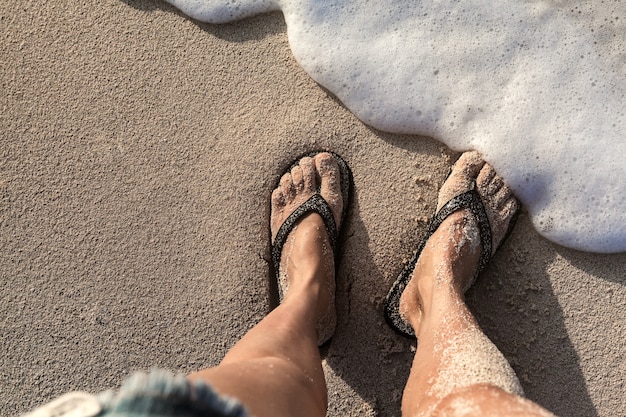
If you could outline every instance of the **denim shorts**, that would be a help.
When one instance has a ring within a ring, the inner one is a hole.
[[[126,380],[118,392],[107,391],[96,396],[79,392],[67,394],[37,409],[22,417],[142,417],[153,416],[172,417],[176,416],[185,417],[213,416],[218,417],[248,417],[248,413],[245,408],[238,400],[218,394],[208,385],[200,381],[190,381],[181,375],[175,375],[162,370],[153,370],[150,374],[136,373]]]

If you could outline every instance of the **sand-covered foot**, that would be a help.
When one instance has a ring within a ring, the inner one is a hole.
[[[334,304],[335,278],[334,257],[328,234],[321,216],[315,212],[302,216],[289,234],[283,247],[280,260],[279,286],[283,295],[283,301],[295,296],[312,296],[318,298],[317,320],[320,339],[327,339],[334,330],[336,318]],[[287,218],[313,195],[319,193],[329,205],[338,229],[340,224],[343,207],[343,202],[341,190],[340,170],[334,157],[327,153],[321,153],[311,157],[304,157],[288,172],[283,175],[278,186],[272,193],[270,224],[273,244],[280,228]]]
[[[429,310],[433,301],[434,290],[443,289],[450,290],[462,295],[472,283],[478,267],[481,254],[481,242],[478,223],[474,214],[468,209],[462,209],[448,216],[430,237],[421,253],[411,278],[400,299],[400,313],[410,324],[418,335],[422,315]],[[460,157],[439,192],[437,211],[441,209],[450,199],[475,188],[481,199],[491,226],[493,254],[509,230],[509,225],[518,209],[518,203],[510,189],[496,173],[491,166],[485,163],[477,152],[467,152]]]

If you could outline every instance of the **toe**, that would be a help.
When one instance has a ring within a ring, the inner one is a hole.
[[[518,209],[519,205],[510,188],[505,184],[503,180],[490,165],[486,164],[481,171],[477,179],[477,188],[486,208],[492,232],[493,242],[493,251],[494,253],[505,236],[511,220]]]
[[[500,204],[501,195],[505,197],[511,193],[510,189],[505,184],[502,177],[498,176],[491,165],[485,164],[477,178],[477,186],[480,192],[483,197],[489,197],[492,202],[495,206],[499,206]]]
[[[485,164],[485,162],[479,152],[474,151],[466,152],[461,155],[455,164],[453,171],[453,175],[457,171],[461,171],[465,175],[474,178],[477,176]]]
[[[518,200],[511,194],[510,194],[509,198],[504,202],[500,209],[501,217],[505,218],[507,221],[511,219],[519,209],[520,205]]]
[[[338,171],[338,167],[336,162],[333,156],[327,152],[323,152],[316,155],[314,159],[317,170],[320,176],[330,175]]]
[[[304,189],[304,181],[302,167],[301,169],[300,165],[295,165],[291,170],[291,174],[293,185],[296,191],[298,192]]]
[[[473,184],[485,163],[478,152],[465,152],[456,162],[450,174],[441,188],[439,193],[438,200],[437,211],[450,200],[456,196],[464,192],[473,188]]]
[[[328,191],[338,191],[339,177],[339,168],[334,158],[329,153],[320,153],[315,158],[315,163],[316,169],[321,181],[320,186],[325,188]]]
[[[500,191],[501,189],[505,187],[504,181],[501,177],[496,175],[491,182],[490,187],[494,195]]]
[[[320,153],[315,158],[315,163],[317,171],[320,177],[320,193],[325,200],[329,203],[334,215],[337,227],[340,227],[341,215],[343,208],[343,203],[341,195],[340,182],[340,173],[339,168],[335,159],[333,156],[327,153]]]
[[[271,197],[272,211],[277,210],[279,210],[283,208],[285,204],[285,198],[281,188],[276,188],[272,193]]]
[[[493,190],[493,183],[497,176],[495,170],[489,164],[485,164],[478,175],[476,179],[477,186],[481,190],[481,194],[486,195],[493,195],[497,190]]]
[[[294,198],[296,191],[293,182],[292,177],[290,171],[281,177],[280,184],[280,188],[282,191],[286,201]]]
[[[491,217],[490,222],[492,226],[493,246],[493,252],[495,252],[506,235],[506,232],[510,229],[510,224],[514,216],[519,209],[519,203],[515,197],[511,195],[503,204],[501,208],[498,209],[498,214]]]
[[[300,162],[299,165],[301,169],[303,178],[304,190],[308,192],[315,192],[317,188],[317,184],[316,177],[317,173],[314,160],[310,157],[303,157]]]
[[[495,206],[499,209],[501,209],[508,201],[512,195],[512,191],[508,186],[504,185],[497,190],[497,191],[494,196],[494,200]]]

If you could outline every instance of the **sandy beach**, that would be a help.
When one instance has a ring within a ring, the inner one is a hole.
[[[329,389],[329,416],[397,416],[415,345],[397,335],[383,322],[382,299],[418,243],[436,204],[437,191],[458,154],[433,139],[384,133],[364,125],[298,66],[291,54],[281,13],[273,13],[222,26],[198,24],[162,1],[105,0],[98,2],[3,2],[0,6],[1,47],[0,186],[0,416],[15,416],[70,390],[97,392],[118,387],[131,372],[158,367],[184,373],[216,365],[231,346],[269,311],[269,196],[283,169],[307,150],[330,149],[342,155],[353,170],[355,189],[338,276],[338,329],[323,361]],[[626,416],[626,253],[611,255],[583,253],[552,244],[537,234],[523,211],[513,233],[466,296],[483,329],[513,365],[529,398],[560,416]]]

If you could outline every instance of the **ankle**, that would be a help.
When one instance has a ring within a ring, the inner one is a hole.
[[[294,302],[308,305],[312,309],[310,314],[315,324],[326,311],[331,298],[327,284],[320,276],[316,277],[314,276],[310,278],[299,277],[297,282],[292,282],[282,304]]]

